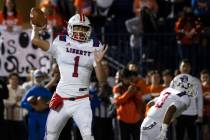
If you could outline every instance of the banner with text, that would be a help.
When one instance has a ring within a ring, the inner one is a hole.
[[[0,76],[8,76],[10,73],[15,72],[24,77],[28,75],[29,72],[32,67],[39,68],[43,71],[48,72],[50,70],[52,62],[52,58],[50,55],[33,45],[32,44],[30,40],[31,30],[23,30],[22,32],[18,33],[0,32]],[[42,39],[52,42],[52,37],[51,33],[45,32],[40,35]]]

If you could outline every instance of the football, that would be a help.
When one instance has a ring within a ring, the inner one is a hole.
[[[47,19],[44,13],[38,8],[32,8],[30,12],[30,17],[31,23],[39,27],[42,27],[47,24]]]

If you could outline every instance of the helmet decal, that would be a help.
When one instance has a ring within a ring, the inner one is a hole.
[[[177,75],[171,82],[170,87],[180,91],[181,92],[186,92],[186,94],[188,94],[190,96],[195,96],[196,93],[195,92],[194,87],[195,89],[194,84],[193,77],[187,74],[179,74],[181,75]]]

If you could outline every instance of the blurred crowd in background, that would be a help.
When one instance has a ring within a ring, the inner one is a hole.
[[[209,38],[210,28],[210,0],[38,0],[33,2],[34,6],[38,7],[46,14],[48,21],[47,30],[53,32],[53,39],[59,34],[66,34],[66,27],[68,19],[78,11],[82,11],[91,21],[93,30],[92,37],[97,37],[104,43],[109,44],[109,50],[103,62],[104,69],[106,69],[107,79],[107,83],[100,88],[93,72],[89,91],[91,95],[90,98],[93,111],[93,134],[96,140],[139,140],[140,129],[140,125],[146,113],[147,109],[146,103],[159,95],[160,91],[169,86],[170,82],[174,76],[180,73],[188,73],[197,77],[200,81],[202,90],[198,95],[189,111],[180,116],[170,127],[168,134],[169,140],[180,140],[184,139],[197,140],[210,140],[210,126],[210,62],[208,58],[210,55]],[[0,86],[0,131],[4,140],[24,140],[31,136],[35,140],[43,138],[46,120],[49,109],[47,105],[51,97],[55,90],[59,77],[59,70],[57,64],[53,61],[52,66],[49,72],[43,72],[39,68],[31,67],[27,77],[21,77],[16,69],[9,74],[1,77]],[[5,32],[16,33],[29,27],[29,21],[24,21],[24,18],[16,6],[18,0],[3,0],[0,15],[0,33]],[[79,131],[75,123],[70,119],[61,134],[59,140],[82,140]],[[40,105],[32,106],[26,98],[33,94],[40,101]],[[127,95],[128,90],[134,91],[132,95]],[[135,88],[130,85],[130,81],[135,84]],[[119,93],[121,96],[114,96]]]

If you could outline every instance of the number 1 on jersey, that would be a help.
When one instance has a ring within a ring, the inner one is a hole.
[[[78,68],[80,56],[76,56],[74,59],[74,63],[75,61],[74,66],[74,72],[72,73],[72,77],[78,77]]]

